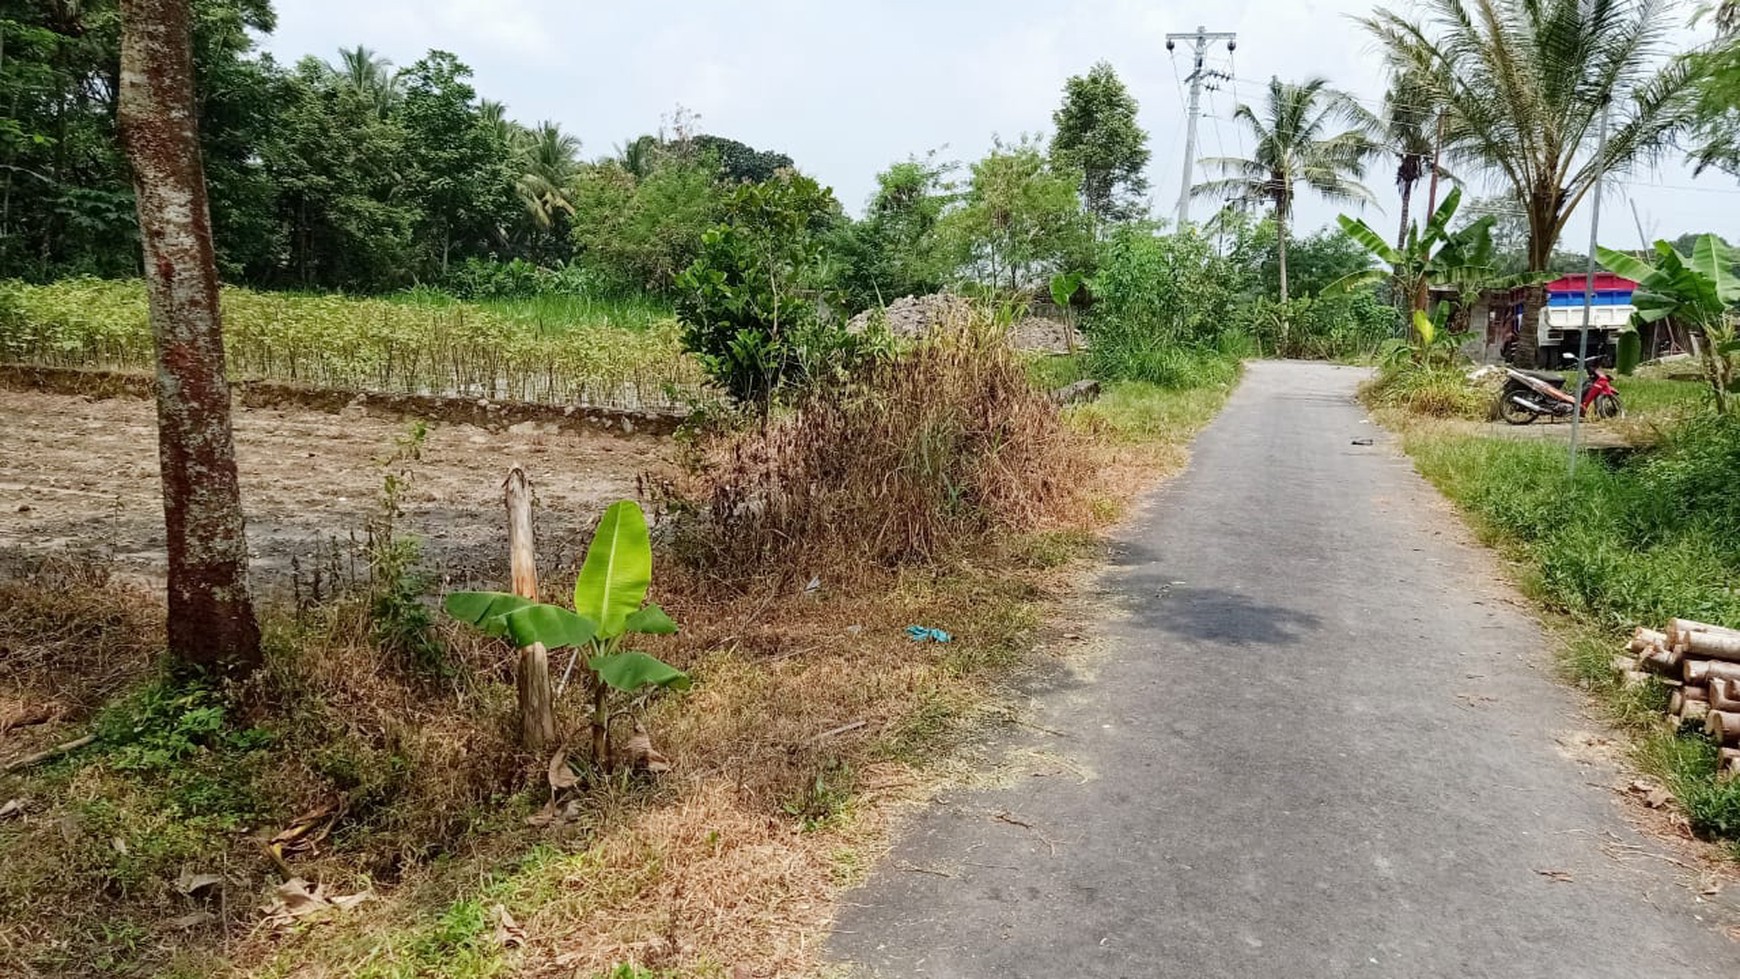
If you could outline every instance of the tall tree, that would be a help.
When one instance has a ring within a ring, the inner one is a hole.
[[[1547,271],[1563,228],[1604,172],[1623,172],[1658,155],[1691,120],[1693,88],[1701,72],[1696,59],[1667,59],[1671,31],[1677,26],[1671,5],[1653,0],[1423,0],[1430,15],[1429,26],[1382,8],[1361,22],[1380,42],[1397,70],[1415,74],[1445,112],[1445,141],[1451,156],[1487,170],[1504,181],[1529,217],[1529,271]],[[1536,358],[1537,335],[1533,327],[1545,298],[1543,286],[1528,289],[1518,358],[1530,363]],[[1603,153],[1595,153],[1603,105],[1610,106],[1613,122]]]
[[[1063,164],[1082,172],[1082,200],[1089,211],[1102,221],[1124,220],[1142,211],[1148,183],[1143,173],[1150,159],[1147,134],[1137,123],[1138,104],[1107,61],[1094,64],[1086,76],[1072,76],[1066,81],[1063,102],[1053,115],[1055,129],[1049,152]]]
[[[1393,76],[1384,98],[1378,131],[1384,150],[1397,158],[1395,181],[1400,197],[1400,216],[1396,247],[1401,250],[1405,245],[1410,227],[1412,193],[1416,184],[1431,174],[1436,154],[1435,131],[1439,114],[1428,89],[1415,74],[1403,72]]]
[[[397,116],[405,127],[414,179],[410,195],[422,205],[423,219],[419,234],[425,257],[424,272],[445,278],[454,256],[484,255],[498,232],[500,218],[515,209],[509,147],[498,141],[498,128],[483,116],[469,79],[473,71],[448,52],[432,51],[404,72],[405,90]]]
[[[1080,200],[1080,173],[1047,158],[1035,141],[1025,139],[1013,144],[997,142],[991,152],[970,167],[970,181],[958,207],[943,215],[939,228],[964,274],[994,287],[1016,291],[1038,285],[1054,272],[1086,269],[1092,244],[1090,222]]]
[[[1370,191],[1358,181],[1376,147],[1368,133],[1371,117],[1349,96],[1330,87],[1326,79],[1316,77],[1295,85],[1271,78],[1267,98],[1260,110],[1240,103],[1234,119],[1245,124],[1256,138],[1250,158],[1224,157],[1203,159],[1203,165],[1220,170],[1221,177],[1194,186],[1192,195],[1220,200],[1243,199],[1263,200],[1273,207],[1277,228],[1277,256],[1281,302],[1288,300],[1287,239],[1292,208],[1303,185],[1334,202],[1363,203],[1373,200]]]
[[[168,640],[171,653],[186,665],[218,672],[244,673],[261,662],[260,632],[250,599],[246,542],[231,427],[215,263],[194,101],[191,14],[188,0],[122,0],[118,124],[122,145],[133,174],[149,301],[157,353],[157,411],[168,558]]]

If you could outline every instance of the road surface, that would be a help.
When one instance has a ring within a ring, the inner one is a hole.
[[[1104,649],[1036,691],[1030,734],[1006,746],[1013,771],[998,788],[953,790],[913,819],[864,887],[849,895],[829,951],[856,976],[980,979],[1107,977],[1562,977],[1566,979],[1740,976],[1740,944],[1729,941],[1740,893],[1704,896],[1660,844],[1631,828],[1612,747],[1553,677],[1543,634],[1440,500],[1352,401],[1360,371],[1319,364],[1258,363],[1196,447],[1191,468],[1157,495],[1128,530],[1102,586],[1112,612]]]

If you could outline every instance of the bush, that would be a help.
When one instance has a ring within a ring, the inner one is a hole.
[[[1399,409],[1424,417],[1482,420],[1491,416],[1493,393],[1468,381],[1466,368],[1436,363],[1414,363],[1406,360],[1384,366],[1373,380],[1366,384],[1361,394],[1370,405]]]
[[[766,420],[751,431],[723,436],[700,448],[695,474],[676,505],[692,517],[679,533],[680,548],[696,565],[743,576],[811,574],[817,567],[850,568],[855,561],[891,565],[931,559],[993,528],[1029,528],[1081,486],[1083,459],[1050,400],[1029,383],[1025,366],[987,316],[952,323],[897,356],[869,364],[852,382],[831,382],[812,391],[792,412]]]
[[[1260,347],[1281,357],[1331,360],[1368,358],[1375,355],[1386,342],[1399,336],[1397,311],[1369,291],[1345,293],[1295,298],[1285,304],[1265,298],[1257,300],[1249,313],[1250,327]]]
[[[802,174],[787,172],[766,183],[741,185],[728,200],[728,220],[702,235],[700,256],[677,280],[684,347],[696,356],[704,371],[736,401],[766,406],[787,385],[798,389],[827,375],[839,357],[850,355],[858,345],[841,327],[823,315],[827,301],[822,234],[837,206],[830,192]]]

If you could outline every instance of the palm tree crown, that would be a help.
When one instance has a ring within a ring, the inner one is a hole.
[[[1331,88],[1325,78],[1312,78],[1297,84],[1271,79],[1262,112],[1240,103],[1234,115],[1256,136],[1251,158],[1229,157],[1204,158],[1203,165],[1219,170],[1221,177],[1193,186],[1192,195],[1222,199],[1258,199],[1274,207],[1279,234],[1280,288],[1282,302],[1287,300],[1286,228],[1301,187],[1308,187],[1333,202],[1370,203],[1373,195],[1358,181],[1376,147],[1369,134],[1373,118],[1346,94]]]
[[[516,149],[520,174],[515,185],[534,223],[541,231],[553,227],[558,212],[573,214],[572,187],[579,168],[580,140],[562,130],[559,124],[545,120],[534,128],[522,131],[518,136]]]

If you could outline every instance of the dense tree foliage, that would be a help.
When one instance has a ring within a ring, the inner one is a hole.
[[[1081,172],[1081,195],[1089,211],[1102,221],[1116,221],[1131,218],[1145,209],[1142,198],[1148,188],[1144,172],[1150,157],[1147,134],[1137,123],[1138,104],[1108,62],[1098,62],[1086,76],[1073,76],[1066,81],[1063,103],[1053,115],[1055,129],[1050,148],[1052,158]]]

